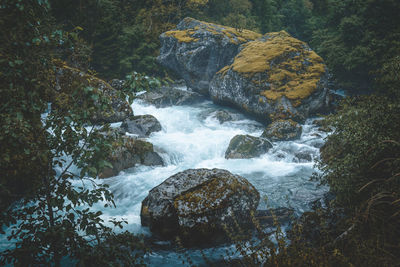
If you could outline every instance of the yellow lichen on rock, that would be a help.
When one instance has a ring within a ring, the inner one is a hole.
[[[252,81],[258,85],[265,84],[265,90],[260,94],[271,100],[276,100],[281,97],[284,96],[291,100],[300,100],[306,98],[316,90],[321,77],[325,72],[325,66],[322,59],[303,42],[297,39],[292,37],[284,31],[267,34],[264,40],[262,39],[246,43],[240,53],[236,56],[232,65],[225,67],[218,72],[223,75],[230,69],[245,76],[250,78],[257,74],[265,74],[264,80]],[[300,104],[300,101],[293,101],[295,105]]]
[[[195,34],[193,30],[181,30],[183,31],[176,30],[172,30],[174,31],[169,31],[165,33],[168,36],[176,38],[179,42],[186,42],[184,43],[196,42],[200,39],[197,38],[193,38],[191,35]]]
[[[239,44],[254,40],[262,36],[261,34],[248,30],[242,30],[240,31],[234,28],[211,23],[204,22],[202,21],[198,21],[200,23],[192,29],[182,30],[172,30],[165,33],[168,36],[176,38],[179,42],[183,42],[187,43],[200,41],[199,39],[192,36],[197,32],[200,31],[207,31],[217,36],[224,37],[228,37],[232,43]],[[192,18],[185,18],[184,22],[188,24],[192,21],[197,21]]]

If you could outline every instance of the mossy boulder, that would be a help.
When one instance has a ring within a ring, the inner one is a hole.
[[[150,191],[148,196],[142,201],[141,216],[141,222],[143,226],[148,226],[153,233],[164,239],[174,239],[178,236],[185,246],[212,246],[218,243],[229,241],[229,237],[239,231],[238,227],[245,232],[251,228],[252,222],[251,218],[258,205],[260,197],[258,191],[244,178],[221,169],[189,169],[172,176]]]
[[[328,77],[325,64],[322,59],[303,42],[290,36],[287,32],[282,31],[267,34],[257,40],[248,42],[242,45],[240,51],[232,63],[219,70],[210,83],[209,93],[215,102],[234,106],[245,112],[255,116],[264,121],[268,121],[277,119],[289,118],[300,121],[317,112],[324,111],[329,105],[328,86]]]
[[[127,132],[131,134],[134,134],[141,138],[143,137],[147,137],[153,132],[157,132],[162,130],[160,122],[153,116],[151,115],[140,115],[138,116],[132,116],[122,122],[121,127],[120,127],[122,131]]]
[[[205,22],[199,21],[192,18],[185,18],[178,24],[176,29],[161,34],[160,38],[161,44],[160,55],[157,60],[164,66],[172,70],[182,77],[186,82],[187,86],[195,91],[208,96],[209,87],[209,83],[216,72],[225,66],[232,63],[233,59],[238,52],[240,45],[261,36],[260,34],[246,30],[239,31],[233,28]]]
[[[112,164],[112,168],[105,168],[99,175],[100,178],[106,178],[114,176],[118,174],[122,170],[130,168],[139,165],[156,166],[164,164],[162,158],[155,152],[152,144],[146,141],[126,136],[122,136],[118,131],[111,131],[111,133],[105,133],[107,134],[111,134],[112,137],[117,136],[117,140],[112,143],[112,151],[107,160]]]
[[[263,154],[267,153],[270,148],[272,148],[272,144],[266,139],[261,137],[256,137],[248,135],[237,135],[232,138],[228,147],[225,154],[225,158],[229,159],[252,158],[261,156]]]
[[[57,93],[54,96],[53,102],[60,108],[68,109],[70,104],[67,101],[74,99],[68,96],[73,93],[76,88],[91,88],[95,94],[99,93],[111,102],[111,110],[101,110],[101,104],[97,99],[95,104],[99,106],[99,111],[91,118],[92,122],[97,124],[119,122],[134,114],[128,102],[120,97],[118,91],[111,86],[107,82],[87,73],[75,68],[70,67],[64,62],[58,61],[60,62],[55,62],[57,67],[56,70],[56,74],[55,89]]]
[[[285,141],[294,140],[300,138],[302,131],[302,127],[296,122],[290,119],[286,120],[278,120],[273,122],[269,125],[268,125],[261,136],[265,138],[267,138],[272,141]]]

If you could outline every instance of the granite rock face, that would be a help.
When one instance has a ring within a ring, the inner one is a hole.
[[[228,147],[225,154],[225,158],[230,159],[251,158],[260,156],[263,154],[267,153],[270,148],[272,148],[272,144],[266,139],[261,137],[256,137],[248,135],[237,135],[232,138]]]
[[[256,210],[260,197],[258,191],[244,178],[221,169],[189,169],[172,176],[150,191],[148,196],[142,201],[141,216],[141,222],[143,226],[148,226],[153,233],[165,239],[173,239],[178,236],[185,246],[211,246],[217,243],[229,241],[228,232],[238,226],[243,230],[251,228],[252,223],[250,214]]]
[[[290,119],[286,120],[277,120],[267,126],[262,135],[262,137],[267,138],[272,141],[287,141],[294,140],[300,138],[302,131],[302,126],[300,125],[296,122]]]
[[[160,35],[161,47],[160,54],[158,58],[159,63],[175,72],[184,79],[188,87],[195,91],[204,95],[208,95],[209,88],[209,84],[215,73],[225,66],[232,63],[232,61],[238,52],[240,45],[250,40],[254,40],[262,35],[246,30],[240,32],[233,28],[200,21],[190,18],[185,18],[178,24],[176,29],[164,33]]]

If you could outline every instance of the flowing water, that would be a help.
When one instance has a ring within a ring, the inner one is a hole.
[[[162,131],[154,133],[148,138],[165,162],[165,166],[159,167],[140,166],[122,171],[116,176],[102,181],[108,184],[115,197],[117,208],[113,209],[104,209],[101,203],[94,207],[104,212],[103,218],[107,221],[111,218],[126,219],[129,224],[123,229],[140,234],[150,234],[147,228],[141,227],[140,220],[140,213],[141,203],[151,189],[159,184],[172,175],[184,170],[192,168],[220,168],[245,177],[257,188],[261,195],[260,210],[269,207],[292,207],[298,215],[311,208],[310,203],[321,197],[328,189],[321,187],[317,187],[315,182],[311,182],[309,178],[315,170],[314,165],[314,160],[319,157],[319,149],[326,134],[318,131],[316,126],[312,124],[313,119],[307,120],[303,126],[303,131],[300,139],[294,141],[274,142],[273,147],[268,153],[254,159],[225,159],[224,155],[230,141],[235,135],[242,134],[260,136],[264,128],[262,124],[246,117],[234,110],[215,105],[209,101],[190,106],[174,106],[160,109],[136,99],[132,106],[135,115],[151,114],[157,118],[162,126]],[[152,266],[180,266],[183,258],[187,255],[197,264],[202,264],[202,252],[210,259],[219,257],[226,254],[226,247],[204,250],[190,250],[177,252],[171,249],[157,250],[146,256],[146,263]],[[235,120],[221,123],[215,118],[215,111],[226,110],[232,113]],[[299,160],[296,156],[300,152],[312,155],[312,162]],[[1,250],[9,247],[4,235],[0,240]],[[118,127],[121,123],[115,123],[113,127]]]
[[[135,115],[151,114],[159,120],[162,126],[162,131],[151,134],[148,139],[163,158],[166,164],[162,167],[155,167],[141,166],[123,171],[117,176],[106,180],[115,196],[117,209],[104,211],[106,217],[124,218],[129,222],[127,230],[137,233],[148,234],[148,229],[141,227],[140,220],[141,201],[146,197],[150,189],[158,185],[173,174],[191,168],[220,168],[245,177],[260,191],[261,198],[269,201],[261,201],[259,209],[265,209],[267,205],[271,207],[292,207],[298,216],[310,208],[310,203],[319,198],[326,192],[326,188],[317,187],[315,182],[311,182],[309,178],[315,170],[314,161],[319,155],[319,148],[323,143],[323,139],[326,135],[318,131],[316,126],[312,125],[312,119],[307,120],[303,127],[303,132],[300,139],[294,141],[280,142],[273,143],[273,147],[268,153],[257,158],[249,159],[225,159],[224,155],[230,141],[237,134],[249,134],[255,136],[260,136],[264,127],[260,123],[245,117],[239,113],[216,105],[209,101],[191,106],[178,106],[158,108],[137,100],[132,105]],[[175,266],[179,264],[178,257],[184,254],[170,251],[159,251],[151,253],[147,259],[149,265],[158,266]],[[220,124],[214,115],[217,110],[228,110],[233,113],[236,120]],[[311,162],[305,162],[294,156],[300,152],[311,154],[313,159]],[[199,251],[191,250],[189,254],[194,261],[202,259]],[[213,253],[222,253],[217,248],[206,252],[211,258]]]

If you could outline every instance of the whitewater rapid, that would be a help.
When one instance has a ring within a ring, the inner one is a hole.
[[[163,130],[151,134],[147,141],[152,143],[165,162],[165,166],[161,167],[138,166],[121,172],[116,176],[105,180],[114,194],[117,208],[104,210],[104,217],[123,218],[129,222],[126,229],[135,233],[141,233],[148,234],[148,229],[141,227],[140,220],[141,201],[145,198],[150,190],[172,175],[184,170],[192,168],[220,168],[245,177],[255,186],[260,193],[262,199],[259,208],[264,209],[268,206],[273,208],[278,207],[292,207],[298,215],[309,209],[311,202],[321,197],[327,188],[317,187],[316,183],[309,180],[314,170],[314,160],[310,162],[300,162],[294,155],[299,152],[311,153],[313,159],[319,158],[319,148],[323,143],[324,133],[318,132],[317,127],[312,124],[312,119],[307,120],[303,126],[303,132],[299,140],[284,142],[273,142],[274,146],[268,153],[257,158],[249,159],[225,159],[224,155],[230,141],[237,134],[247,134],[259,137],[265,127],[254,120],[247,118],[236,111],[216,105],[209,101],[191,106],[176,106],[160,108],[145,103],[140,100],[135,100],[132,106],[135,115],[151,114],[159,120]],[[215,112],[219,110],[227,110],[233,113],[237,120],[220,123],[215,117]],[[119,127],[117,122],[113,127]]]
[[[308,119],[302,126],[303,130],[300,139],[292,141],[274,142],[273,147],[268,153],[257,158],[247,159],[225,159],[224,155],[231,139],[237,134],[261,135],[265,126],[256,121],[251,119],[232,109],[215,105],[210,100],[190,106],[176,106],[160,108],[145,103],[140,100],[135,100],[132,106],[135,115],[151,114],[159,120],[163,130],[151,134],[147,140],[153,144],[156,152],[163,158],[165,165],[160,167],[138,166],[120,172],[117,176],[100,181],[108,184],[115,197],[116,208],[104,208],[104,203],[98,203],[92,208],[103,211],[102,217],[106,225],[111,218],[127,220],[128,224],[122,229],[138,234],[150,235],[148,228],[142,227],[140,221],[140,215],[141,203],[151,189],[178,172],[193,168],[220,168],[242,176],[248,179],[256,188],[260,192],[261,198],[259,209],[283,207],[293,208],[297,216],[311,208],[311,203],[324,195],[328,188],[317,186],[316,182],[309,181],[311,176],[316,170],[314,166],[316,160],[319,156],[319,147],[323,144],[326,133],[318,131],[318,127],[312,124],[314,119]],[[145,262],[151,266],[182,266],[182,257],[189,255],[192,261],[199,265],[204,265],[203,253],[210,259],[217,259],[224,254],[227,247],[198,250],[192,249],[184,251],[176,251],[168,248],[152,252],[145,257]],[[221,123],[215,118],[215,113],[222,110],[229,111],[236,120]],[[6,241],[6,234],[0,238],[0,250],[12,247],[12,242]],[[299,160],[295,154],[300,152],[311,155],[313,160],[309,162]],[[111,127],[119,127],[121,123],[114,123]],[[80,181],[75,181],[77,186],[81,186]]]

